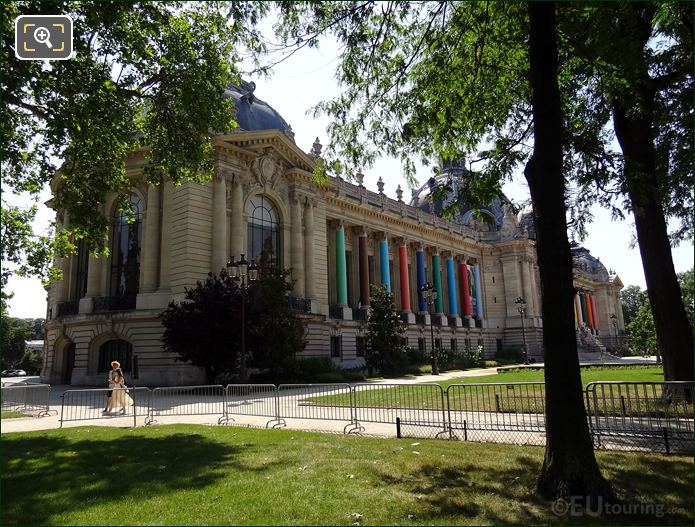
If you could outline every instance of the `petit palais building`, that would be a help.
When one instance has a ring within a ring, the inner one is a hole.
[[[239,128],[229,135],[214,135],[215,165],[213,180],[203,184],[147,186],[142,176],[143,152],[135,151],[127,159],[127,174],[138,183],[130,198],[137,216],[130,224],[114,204],[115,196],[103,204],[103,212],[111,221],[110,257],[95,258],[84,250],[58,261],[64,278],[49,285],[42,381],[55,384],[102,385],[111,360],[119,360],[127,374],[137,357],[139,385],[177,385],[204,383],[204,372],[164,351],[161,344],[162,327],[157,317],[172,300],[183,300],[186,288],[225,266],[229,256],[243,254],[261,264],[291,269],[294,285],[293,305],[306,323],[308,345],[299,357],[329,356],[339,367],[352,368],[363,364],[370,284],[382,284],[394,294],[395,304],[407,324],[407,345],[429,352],[432,325],[437,348],[462,350],[482,346],[486,359],[507,348],[521,349],[525,338],[530,359],[543,360],[541,302],[532,217],[528,209],[517,212],[503,195],[477,212],[463,206],[451,221],[440,216],[446,202],[431,197],[433,188],[462,174],[463,164],[446,162],[441,175],[433,178],[405,200],[399,186],[395,197],[384,195],[382,175],[377,193],[364,188],[360,175],[354,183],[335,177],[322,186],[313,179],[314,164],[322,149],[318,139],[308,153],[295,143],[291,128],[274,109],[254,96],[252,83],[229,87],[224,96],[234,98]],[[574,246],[575,314],[580,352],[601,350],[625,330],[619,300],[622,281],[584,248]],[[428,281],[438,293],[430,311],[420,288]],[[59,226],[70,221],[63,211],[56,211]],[[516,300],[524,299],[523,315]]]

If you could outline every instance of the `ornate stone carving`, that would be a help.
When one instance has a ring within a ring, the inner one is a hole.
[[[249,168],[257,184],[262,187],[268,187],[273,188],[276,182],[283,171],[282,165],[274,156],[270,148],[268,148],[260,155],[251,161]]]

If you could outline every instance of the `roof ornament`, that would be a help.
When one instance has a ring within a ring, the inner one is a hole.
[[[402,188],[401,188],[400,184],[399,184],[396,190],[396,195],[399,202],[402,202],[403,192]]]
[[[254,94],[256,87],[255,82],[251,81],[249,82],[244,82],[242,86],[248,90],[241,98],[246,101],[250,104],[253,104],[255,100],[255,96]]]
[[[359,187],[364,187],[363,183],[364,181],[364,175],[361,170],[358,170],[358,171],[355,177]]]
[[[314,159],[320,157],[322,150],[322,145],[318,137],[317,136],[308,155]]]
[[[377,186],[379,193],[379,194],[384,195],[384,183],[382,177],[380,176],[377,182]]]

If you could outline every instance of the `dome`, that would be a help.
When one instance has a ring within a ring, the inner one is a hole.
[[[452,202],[455,197],[464,191],[462,177],[468,170],[465,165],[465,161],[454,161],[448,160],[443,162],[441,173],[432,177],[418,189],[413,191],[409,204],[427,212],[432,212],[440,217],[444,209]],[[476,211],[480,212],[490,225],[497,229],[501,225],[504,218],[504,205],[512,203],[501,193],[487,206],[475,208],[464,202],[461,207],[459,213],[455,214],[453,221],[463,224],[468,224]],[[447,196],[442,193],[436,193],[437,189],[446,189],[450,189]]]
[[[601,263],[599,259],[590,254],[589,250],[580,246],[574,242],[572,242],[571,253],[572,251],[573,268],[576,270],[582,271],[592,276],[592,278],[607,282],[609,281],[609,274],[605,266]]]
[[[279,113],[267,103],[257,98],[254,93],[255,89],[255,83],[242,81],[240,86],[230,84],[224,92],[224,98],[233,98],[236,108],[236,113],[235,118],[241,130],[248,131],[271,130],[279,130],[285,133],[294,141],[294,135],[289,124],[285,121]]]

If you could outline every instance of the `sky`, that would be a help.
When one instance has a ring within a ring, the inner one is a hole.
[[[341,92],[333,73],[339,63],[337,43],[323,38],[318,49],[303,49],[287,60],[275,66],[271,77],[244,77],[256,83],[255,96],[274,107],[292,127],[297,145],[308,153],[316,137],[325,145],[327,141],[326,125],[330,121],[324,116],[315,119],[306,112],[322,100],[331,98]],[[625,220],[612,221],[608,210],[595,206],[590,210],[594,220],[587,226],[588,236],[581,243],[609,269],[615,270],[625,286],[635,285],[645,289],[645,281],[638,247],[633,245],[635,229],[632,217],[628,213]],[[14,276],[8,282],[8,290],[15,293],[9,304],[10,315],[23,318],[46,317],[46,294],[39,279],[22,278]],[[410,188],[404,177],[400,162],[383,156],[373,167],[362,170],[365,176],[364,183],[367,188],[377,191],[376,183],[380,176],[385,184],[385,193],[394,198],[396,189],[399,184],[404,191],[404,199],[410,196]],[[687,242],[672,250],[676,273],[692,269],[695,256],[692,242]],[[518,204],[527,200],[530,196],[523,176],[520,172],[513,180],[503,185],[504,194]],[[42,204],[50,197],[47,190],[42,196],[39,212],[35,226],[37,231],[45,231],[54,214]],[[417,179],[420,185],[425,183],[431,174],[431,169],[418,165]]]

